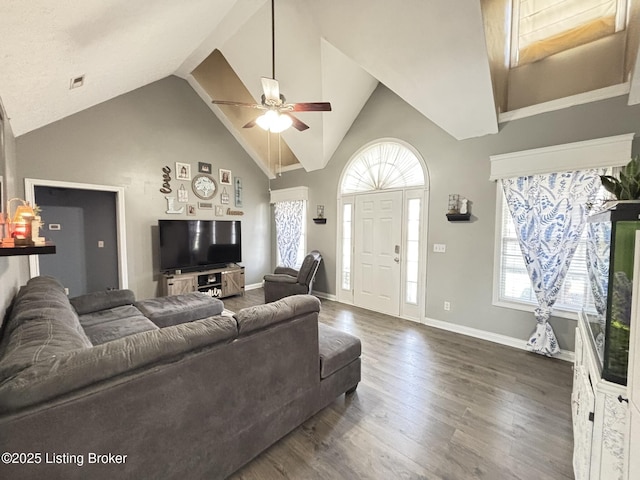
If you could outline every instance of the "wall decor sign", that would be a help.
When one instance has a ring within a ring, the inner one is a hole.
[[[181,214],[184,212],[185,208],[186,207],[182,206],[178,209],[175,208],[176,197],[174,197],[166,196],[165,198],[167,202],[167,209],[166,213],[169,214]]]
[[[178,202],[181,203],[187,203],[188,201],[188,192],[184,184],[181,184],[177,192],[178,194]]]
[[[187,207],[187,215],[190,216],[195,216],[196,214],[196,205],[194,204],[188,204]]]
[[[198,208],[201,209],[213,209],[213,203],[211,202],[198,202]]]
[[[198,174],[193,178],[192,183],[192,189],[195,195],[199,198],[204,200],[208,200],[214,197],[217,191],[217,186],[215,181],[210,175],[206,174]]]
[[[191,180],[191,164],[186,163],[175,162],[175,178],[178,180]]]
[[[215,215],[221,217],[219,216],[223,216],[224,212],[223,214],[223,207],[219,205],[215,207]]]
[[[226,188],[223,188],[222,192],[220,196],[220,200],[221,204],[225,204],[223,205],[229,204],[229,195],[227,192]]]
[[[212,170],[212,166],[210,163],[198,162],[198,172],[203,173],[211,174]]]
[[[226,213],[227,215],[240,216],[244,215],[244,212],[240,210],[233,210],[230,208],[228,208]]]
[[[242,181],[241,177],[235,177],[234,180],[234,203],[235,207],[242,207],[243,205],[242,185]]]
[[[221,185],[232,185],[232,172],[229,170],[223,169],[219,169],[219,180]]]
[[[172,190],[170,186],[171,176],[170,177],[171,170],[169,166],[164,166],[162,169],[163,174],[162,177],[163,181],[162,186],[159,191],[164,194],[168,194],[172,192]]]

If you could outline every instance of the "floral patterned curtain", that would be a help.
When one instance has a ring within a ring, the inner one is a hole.
[[[294,201],[275,202],[276,242],[282,265],[286,267],[295,268],[297,261],[298,252],[302,235],[302,227],[304,203],[303,199]]]
[[[536,175],[503,180],[504,193],[515,225],[519,242],[529,276],[539,305],[534,311],[537,322],[536,328],[528,340],[527,347],[530,351],[549,356],[556,354],[560,351],[554,332],[548,321],[584,228],[588,212],[587,203],[593,202],[601,184],[598,170],[590,170]]]
[[[596,347],[602,355],[604,351],[604,333],[606,320],[607,298],[610,251],[611,227],[611,222],[607,221],[588,223],[587,262],[587,269],[589,276],[596,311],[601,330],[596,337]]]

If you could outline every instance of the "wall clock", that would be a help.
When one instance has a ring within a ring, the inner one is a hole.
[[[216,193],[217,189],[217,185],[214,179],[210,176],[206,174],[198,174],[193,178],[192,183],[192,189],[194,193],[197,197],[201,199],[206,200],[213,198]]]

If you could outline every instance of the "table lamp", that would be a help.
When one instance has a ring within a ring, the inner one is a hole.
[[[8,229],[7,230],[8,237],[3,238],[2,243],[5,245],[28,246],[33,246],[32,233],[32,222],[35,217],[34,209],[24,200],[17,198],[13,198],[7,202],[6,220]],[[12,218],[10,208],[11,202],[15,201],[23,202],[16,209]]]

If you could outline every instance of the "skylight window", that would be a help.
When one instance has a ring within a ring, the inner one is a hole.
[[[625,28],[627,0],[513,0],[512,54],[511,63],[515,66],[533,62],[562,51],[608,36]]]

